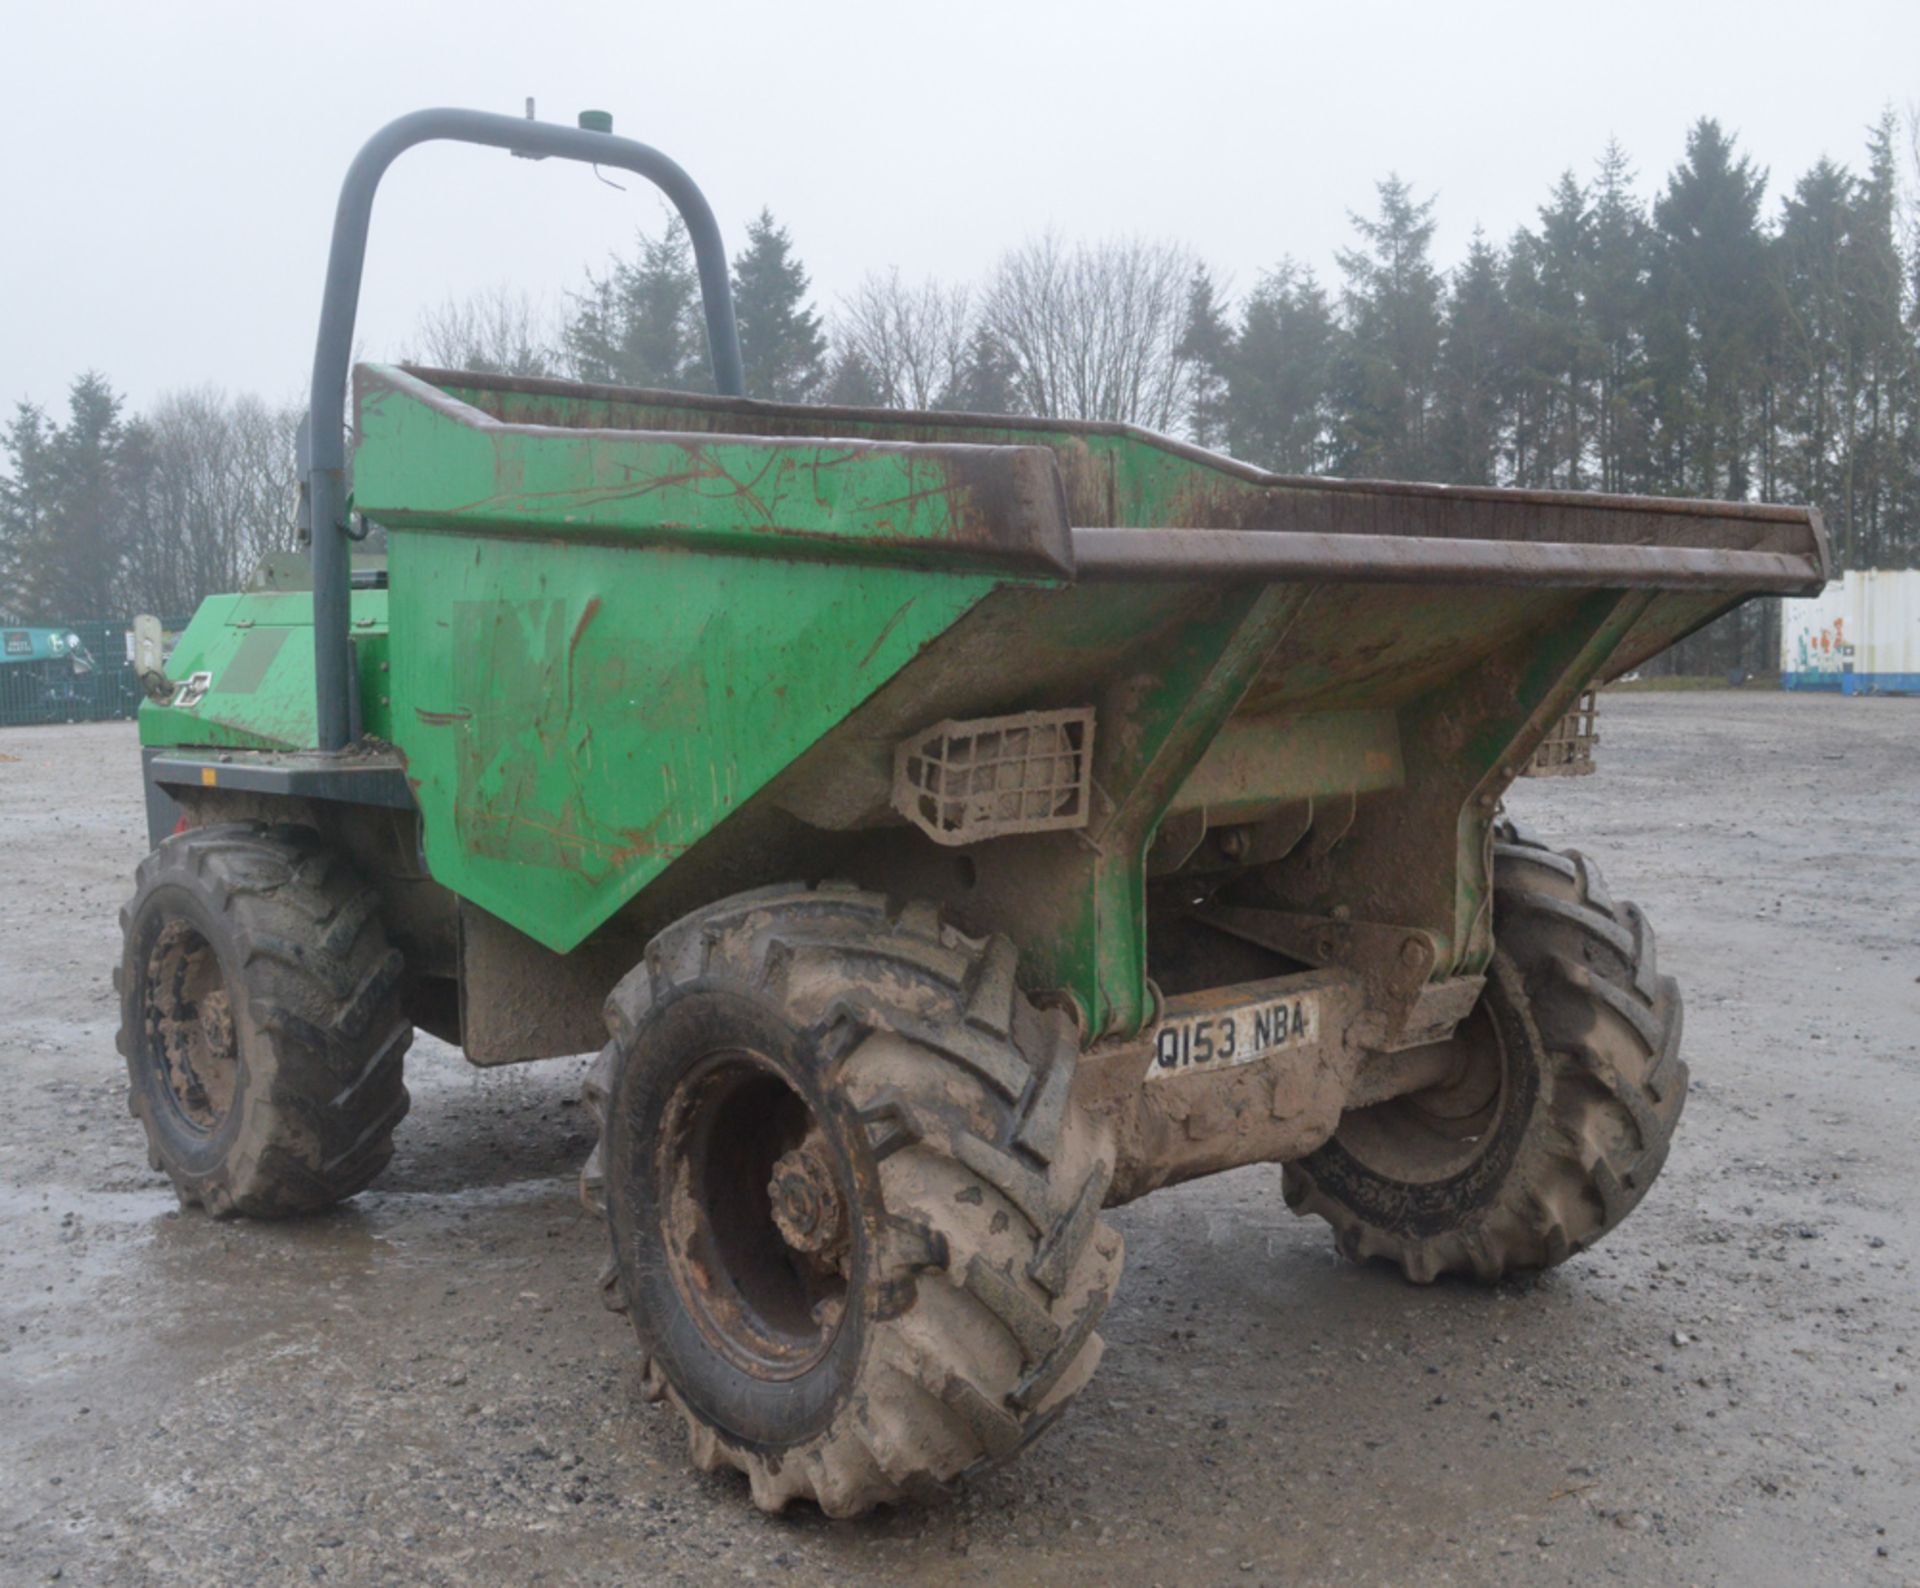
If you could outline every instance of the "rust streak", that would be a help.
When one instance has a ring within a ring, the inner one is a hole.
[[[574,628],[568,647],[568,663],[571,668],[578,645],[585,631],[600,609],[602,604],[601,598],[597,594],[588,600]]]
[[[914,596],[907,599],[890,617],[870,646],[858,665],[863,670],[873,659],[883,644],[918,598]]]
[[[521,811],[498,811],[479,807],[469,812],[466,819],[471,823],[506,829],[524,828],[554,839],[558,847],[590,852],[610,864],[620,864],[632,858],[657,855],[676,856],[689,848],[688,844],[671,842],[614,844],[583,832],[575,827],[540,821]]]

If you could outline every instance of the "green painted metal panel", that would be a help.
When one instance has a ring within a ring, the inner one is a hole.
[[[197,704],[187,707],[143,703],[139,715],[141,742],[150,746],[237,749],[308,749],[317,743],[314,702],[311,595],[299,591],[210,596],[182,633],[168,661],[169,676],[183,683],[202,671],[210,674],[211,684]],[[387,591],[355,591],[352,598],[352,631],[360,670],[363,730],[376,737],[386,737],[389,725],[387,681],[388,609]]]
[[[370,365],[359,372],[354,507],[387,526],[530,534],[550,531],[576,538],[697,546],[718,551],[1065,572],[1070,558],[1067,520],[1047,451],[1005,446],[876,444],[843,437],[775,442],[763,438],[502,424],[403,372]]]
[[[998,583],[993,576],[621,548],[395,530],[390,541],[395,626],[394,687],[403,705],[392,725],[424,816],[426,858],[435,879],[557,951],[567,951],[753,795]]]
[[[1055,957],[1066,985],[1082,997],[1093,1033],[1135,1035],[1153,1018],[1153,1007],[1146,985],[1147,939],[1146,857],[1155,832],[1175,796],[1233,711],[1307,595],[1306,586],[1255,584],[1224,594],[1214,612],[1182,626],[1122,699],[1111,699],[1107,740],[1123,734],[1118,753],[1096,751],[1096,779],[1115,801],[1114,813],[1093,834],[1099,851],[1089,887]]]
[[[874,703],[881,742],[941,718],[1050,707],[1095,706],[1094,815],[1086,831],[1009,837],[976,847],[970,863],[972,900],[990,899],[999,923],[1021,946],[1023,972],[1034,986],[1064,989],[1077,1001],[1091,1035],[1138,1031],[1152,1013],[1145,977],[1147,929],[1145,857],[1165,812],[1300,607],[1308,587],[1247,584],[1235,589],[1166,582],[1005,591],[984,602]],[[939,881],[925,869],[927,842],[912,834],[885,852],[894,874],[869,874],[873,885],[923,891]],[[849,782],[861,774],[857,718],[819,747]]]
[[[1239,711],[1226,722],[1173,800],[1173,809],[1205,809],[1215,826],[1257,819],[1278,803],[1297,799],[1377,792],[1401,786],[1404,780],[1397,716],[1392,710],[1311,711],[1262,717]]]

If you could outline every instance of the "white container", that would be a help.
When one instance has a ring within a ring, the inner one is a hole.
[[[1816,598],[1783,602],[1781,667],[1784,688],[1833,691],[1849,694],[1886,693],[1920,694],[1920,570],[1855,570],[1834,581]]]

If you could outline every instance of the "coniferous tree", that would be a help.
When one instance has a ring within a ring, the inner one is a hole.
[[[683,390],[712,391],[698,280],[684,224],[675,215],[658,238],[641,234],[632,260],[614,260],[604,275],[589,275],[588,289],[576,298],[562,331],[562,347],[574,378],[588,381]]]
[[[1436,395],[1435,456],[1437,477],[1449,483],[1489,485],[1498,483],[1502,433],[1504,366],[1510,334],[1500,276],[1500,258],[1477,228],[1466,261],[1455,274],[1448,295]]]
[[[880,384],[870,364],[856,349],[845,349],[835,359],[819,394],[819,400],[829,405],[870,408],[883,406]]]
[[[1659,394],[1653,452],[1655,490],[1694,496],[1747,499],[1755,488],[1769,373],[1770,331],[1780,304],[1759,217],[1767,176],[1742,155],[1716,121],[1703,117],[1689,132],[1684,160],[1672,172],[1653,209],[1655,238],[1650,269],[1648,327],[1649,368]],[[1747,665],[1746,657],[1764,652],[1773,614],[1747,608],[1684,644],[1676,660],[1694,671],[1717,672]]]
[[[1226,409],[1229,395],[1228,374],[1233,338],[1219,293],[1209,270],[1203,265],[1196,269],[1189,285],[1185,326],[1176,353],[1190,363],[1192,374],[1187,420],[1190,436],[1197,445],[1211,449],[1222,445],[1226,435]]]
[[[1896,411],[1897,431],[1892,462],[1897,483],[1890,495],[1889,510],[1892,523],[1905,527],[1889,557],[1895,567],[1920,567],[1920,211],[1909,207],[1905,232],[1900,238],[1906,311],[1903,317],[1901,345],[1906,353],[1905,374]],[[1909,124],[1915,170],[1911,175],[1920,175],[1920,114],[1915,112]]]
[[[953,383],[936,401],[935,408],[948,411],[1014,415],[1022,412],[1017,395],[1015,366],[1005,349],[987,326],[976,326]]]
[[[1594,397],[1592,384],[1598,357],[1595,332],[1589,318],[1586,290],[1591,271],[1594,224],[1587,193],[1570,171],[1562,174],[1548,203],[1541,208],[1536,256],[1538,293],[1530,340],[1531,363],[1541,400],[1540,464],[1543,484],[1562,489],[1581,489],[1589,483],[1589,423]]]
[[[1542,243],[1534,233],[1522,227],[1512,236],[1502,260],[1501,287],[1506,334],[1500,376],[1505,414],[1506,483],[1523,488],[1545,488],[1551,481],[1552,380],[1540,348],[1552,333],[1545,322]]]
[[[1225,437],[1231,454],[1281,472],[1304,475],[1328,468],[1331,383],[1339,329],[1325,293],[1310,270],[1284,259],[1281,265],[1261,278],[1246,304],[1228,364]]]
[[[75,381],[69,392],[69,418],[54,440],[59,518],[53,523],[43,570],[42,609],[90,613],[110,611],[125,529],[129,470],[143,460],[140,447],[129,445],[128,427],[122,423],[122,401],[103,376],[90,371]]]
[[[1895,480],[1902,451],[1901,419],[1910,412],[1916,349],[1904,323],[1903,274],[1897,235],[1896,123],[1889,112],[1869,132],[1867,168],[1856,192],[1843,271],[1853,311],[1852,339],[1858,377],[1848,469],[1845,537],[1858,566],[1888,566],[1900,559],[1893,510],[1898,491]],[[1907,526],[1907,556],[1911,556],[1913,529]]]
[[[747,227],[747,246],[733,263],[733,292],[748,395],[765,401],[805,402],[825,380],[827,344],[819,315],[808,305],[809,277],[794,252],[790,235],[765,207]]]
[[[1686,154],[1653,208],[1657,238],[1650,289],[1649,342],[1653,376],[1661,388],[1657,460],[1665,472],[1664,489],[1693,496],[1745,498],[1751,483],[1751,418],[1758,375],[1769,285],[1759,216],[1766,176],[1736,151],[1732,140],[1712,118],[1702,118],[1688,134]]]
[[[1835,533],[1844,533],[1850,518],[1850,469],[1854,413],[1858,395],[1857,346],[1849,279],[1853,247],[1851,228],[1857,213],[1857,182],[1846,170],[1823,158],[1800,179],[1783,204],[1780,228],[1771,245],[1775,274],[1786,310],[1774,358],[1776,400],[1772,417],[1775,492],[1790,500],[1828,504]]]
[[[134,512],[149,454],[143,426],[122,419],[122,401],[102,375],[89,371],[71,383],[65,424],[56,424],[38,409],[23,403],[0,443],[7,456],[7,474],[0,486],[0,568],[8,574],[9,604],[25,620],[110,616],[116,608],[120,572],[137,531]]]
[[[1341,252],[1345,330],[1334,366],[1337,413],[1334,441],[1334,467],[1341,475],[1425,479],[1434,471],[1430,431],[1441,334],[1440,305],[1443,285],[1430,259],[1434,200],[1415,200],[1410,186],[1392,174],[1377,186],[1378,212],[1374,218],[1352,217],[1365,247]]]
[[[56,470],[53,458],[53,429],[43,408],[21,401],[0,439],[0,447],[9,467],[0,476],[0,593],[0,620],[24,621],[36,602],[39,569],[49,541],[48,518],[56,512]]]
[[[1644,349],[1649,233],[1643,207],[1632,192],[1632,170],[1618,142],[1608,141],[1593,188],[1591,243],[1583,289],[1591,322],[1596,360],[1593,412],[1597,487],[1614,493],[1649,488],[1649,466],[1646,451],[1648,396]]]

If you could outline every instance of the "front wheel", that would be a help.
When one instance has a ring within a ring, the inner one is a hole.
[[[1487,1279],[1559,1263],[1603,1237],[1638,1204],[1665,1163],[1687,1090],[1688,1070],[1679,1057],[1683,1007],[1676,982],[1657,972],[1653,931],[1636,905],[1611,900],[1596,866],[1584,856],[1551,850],[1513,823],[1496,831],[1494,859],[1497,952],[1480,1003],[1451,1040],[1459,1058],[1446,1084],[1347,1113],[1328,1144],[1283,1171],[1289,1206],[1327,1219],[1342,1253],[1356,1260],[1382,1257],[1422,1284],[1449,1272]]]
[[[400,1009],[401,956],[388,945],[377,915],[378,897],[309,830],[236,823],[191,829],[169,838],[138,867],[134,897],[122,913],[123,957],[113,976],[122,1007],[118,1045],[129,1067],[129,1108],[145,1127],[151,1164],[169,1175],[183,1203],[223,1216],[276,1217],[318,1210],[361,1191],[392,1157],[392,1130],[409,1108],[401,1067],[413,1030]]]
[[[647,1389],[682,1415],[697,1466],[742,1470],[761,1509],[810,1498],[831,1516],[853,1515],[1011,1456],[1053,1419],[1091,1375],[1102,1348],[1094,1328],[1116,1288],[1122,1239],[1098,1217],[1114,1165],[1111,1143],[1069,1097],[1079,1046],[1068,1019],[1036,1010],[1015,986],[1012,943],[966,938],[919,905],[892,912],[882,898],[845,889],[788,888],[741,896],[693,915],[662,934],[608,1002],[611,1037],[587,1088],[602,1133],[582,1179],[585,1200],[610,1226],[609,1301],[629,1313],[646,1354]]]

